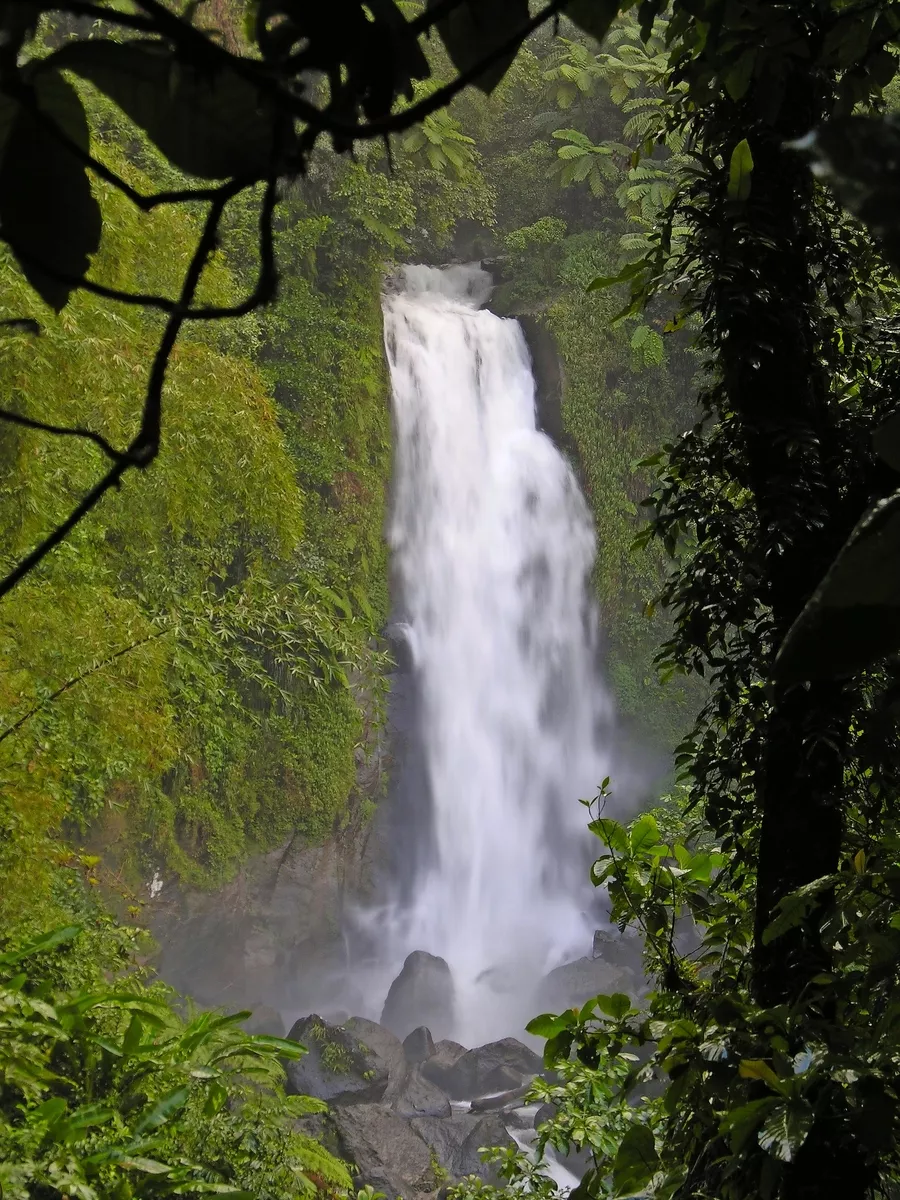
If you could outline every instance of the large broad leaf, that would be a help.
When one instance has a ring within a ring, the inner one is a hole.
[[[58,946],[70,942],[82,932],[82,925],[71,925],[57,928],[39,936],[17,950],[4,953],[0,958],[0,965],[14,964],[26,957],[53,949]]]
[[[621,1141],[613,1166],[613,1194],[617,1197],[635,1196],[643,1192],[657,1170],[659,1165],[653,1134],[648,1125],[636,1124],[630,1127]]]
[[[8,128],[0,173],[0,225],[4,239],[8,240],[29,283],[54,310],[61,310],[73,290],[72,282],[62,282],[38,264],[43,264],[72,279],[83,278],[90,264],[90,256],[99,248],[102,226],[100,209],[93,195],[83,162],[45,122],[52,121],[65,137],[84,152],[89,150],[89,128],[81,101],[72,85],[55,72],[44,73],[35,82],[33,100],[44,120],[26,104],[10,109],[8,100],[3,106],[3,122]]]
[[[186,1086],[181,1086],[163,1096],[142,1115],[135,1126],[135,1134],[139,1136],[155,1129],[166,1123],[184,1107],[190,1097],[190,1088]]]
[[[769,1113],[758,1135],[759,1144],[765,1150],[782,1161],[791,1162],[803,1144],[812,1126],[814,1118],[812,1108],[805,1102],[798,1101],[779,1105]]]
[[[742,202],[749,198],[751,187],[753,164],[752,154],[748,141],[744,138],[735,147],[730,158],[729,175],[727,190],[730,199]]]
[[[489,94],[502,79],[518,52],[517,36],[524,38],[529,18],[528,0],[464,0],[437,24],[438,32],[456,69],[462,74],[467,73],[489,58],[494,60],[474,80],[475,86]],[[512,39],[513,47],[494,58]]]
[[[829,121],[792,146],[809,158],[814,173],[832,186],[843,204],[870,228],[873,234],[880,240],[887,255],[895,267],[900,268],[900,122],[895,116],[883,119],[849,116]]]
[[[772,667],[775,679],[785,682],[837,677],[853,673],[900,649],[900,491],[879,502],[862,518],[818,588],[789,631]]]
[[[132,41],[127,43],[100,40],[76,42],[63,47],[45,61],[69,69],[93,84],[119,106],[142,129],[176,167],[189,174],[209,179],[224,179],[234,176],[262,177],[273,170],[279,117],[254,84],[227,67],[211,69],[183,59],[161,42]]]

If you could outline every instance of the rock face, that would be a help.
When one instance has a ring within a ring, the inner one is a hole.
[[[370,1020],[359,1017],[353,1017],[343,1023],[343,1027],[359,1044],[364,1051],[373,1056],[378,1068],[386,1071],[388,1075],[388,1085],[382,1098],[383,1102],[390,1103],[399,1095],[405,1083],[408,1070],[408,1066],[401,1041],[390,1030]]]
[[[434,1053],[422,1065],[422,1072],[424,1076],[452,1095],[447,1085],[452,1078],[453,1069],[458,1060],[467,1052],[464,1046],[450,1040],[442,1040],[435,1044]]]
[[[441,1037],[449,1031],[453,1023],[453,984],[449,966],[445,960],[423,951],[414,951],[408,956],[400,973],[391,984],[381,1017],[381,1022],[403,1039],[418,1026],[425,1025]]]
[[[392,1109],[402,1116],[409,1118],[423,1117],[450,1118],[452,1111],[450,1102],[446,1095],[439,1087],[422,1076],[420,1069],[414,1066],[410,1070],[397,1095],[392,1101]]]
[[[469,1051],[451,1040],[434,1043],[428,1028],[417,1028],[403,1045],[390,1029],[356,1016],[335,1027],[314,1014],[296,1022],[289,1035],[309,1048],[301,1061],[288,1064],[289,1091],[315,1096],[331,1104],[331,1111],[297,1119],[296,1129],[321,1139],[328,1148],[355,1165],[356,1186],[371,1185],[392,1200],[434,1200],[441,1188],[473,1173],[489,1183],[500,1183],[494,1168],[481,1161],[481,1147],[514,1145],[509,1127],[525,1127],[520,1106],[525,1087],[521,1078],[535,1074],[541,1060],[526,1046],[511,1037]],[[519,1086],[486,1099],[474,1100],[468,1112],[454,1112],[447,1092],[483,1096],[496,1082],[514,1079]]]
[[[435,1053],[435,1044],[431,1032],[427,1027],[419,1026],[410,1033],[403,1041],[403,1048],[408,1064],[419,1064],[431,1058]]]
[[[383,1059],[343,1028],[329,1025],[314,1013],[296,1022],[288,1037],[306,1046],[308,1053],[299,1060],[286,1064],[287,1082],[288,1093],[313,1096],[334,1105],[371,1103],[384,1099],[390,1080],[389,1071]]]
[[[335,1109],[333,1118],[344,1157],[357,1167],[356,1186],[369,1184],[392,1200],[402,1196],[408,1200],[412,1197],[436,1192],[441,1183],[434,1170],[431,1148],[415,1131],[407,1120],[377,1104],[358,1104]]]
[[[541,1070],[542,1064],[540,1057],[522,1043],[513,1038],[507,1038],[467,1051],[459,1057],[445,1076],[441,1084],[452,1098],[459,1099],[480,1097],[490,1093],[506,1091],[520,1086],[526,1076],[533,1075]]]
[[[622,992],[633,998],[637,997],[639,990],[637,979],[628,967],[599,958],[584,957],[554,969],[541,981],[536,996],[536,1008],[540,1011],[559,1012],[569,1007],[580,1006],[596,994]]]

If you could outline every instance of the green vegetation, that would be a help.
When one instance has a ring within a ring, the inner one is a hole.
[[[576,1195],[695,1200],[871,1200],[900,1185],[897,972],[900,963],[896,559],[898,252],[896,126],[875,120],[898,73],[900,7],[892,0],[762,4],[717,0],[629,5],[600,53],[580,36],[606,34],[618,8],[601,0],[552,3],[532,19],[523,0],[439,6],[347,5],[323,9],[314,28],[292,2],[258,4],[245,36],[214,37],[151,0],[132,15],[105,8],[96,38],[73,34],[74,4],[40,29],[16,5],[4,16],[0,68],[5,390],[1,689],[10,717],[2,736],[0,1148],[5,1191],[24,1196],[279,1195],[347,1188],[342,1167],[288,1124],[306,1105],[279,1096],[275,1057],[299,1053],[286,1042],[235,1033],[238,1017],[175,1016],[172,996],[134,975],[130,936],[90,911],[103,857],[70,849],[87,835],[117,850],[126,885],[158,863],[190,885],[216,886],[248,855],[294,834],[321,839],[342,819],[379,707],[377,635],[387,604],[381,526],[388,443],[376,290],[389,260],[465,248],[500,259],[503,305],[552,333],[563,355],[562,427],[585,480],[604,552],[597,574],[619,702],[660,745],[673,739],[691,694],[653,707],[646,646],[663,631],[663,673],[708,680],[698,720],[674,756],[683,799],[623,826],[595,808],[591,828],[603,845],[591,879],[609,892],[615,921],[642,931],[652,989],[643,1012],[618,993],[530,1023],[560,1079],[535,1090],[559,1108],[542,1142],[591,1149],[592,1163]],[[515,1152],[499,1156],[508,1191],[553,1195],[537,1164]],[[94,925],[83,966],[54,957],[82,909]],[[212,183],[200,197],[168,196],[163,209],[139,196],[183,183],[181,171]],[[543,28],[513,65],[524,35],[564,8],[580,30]],[[687,433],[671,437],[696,378],[700,409]],[[639,533],[635,508],[653,470],[652,520]],[[654,592],[671,624],[638,622]],[[276,292],[275,247],[284,261],[281,308],[260,309]],[[398,169],[392,172],[382,136],[398,133]],[[440,41],[427,58],[419,38],[436,23]],[[25,944],[62,918],[72,925]]]
[[[238,1024],[248,1013],[220,1016],[207,1012],[180,1018],[172,1006],[172,994],[159,983],[149,985],[128,967],[134,938],[100,924],[85,934],[72,926],[7,950],[0,958],[0,1177],[4,1196],[22,1200],[39,1195],[71,1195],[90,1200],[213,1194],[237,1200],[344,1192],[352,1183],[345,1167],[316,1142],[291,1128],[297,1117],[325,1108],[316,1100],[283,1094],[280,1058],[299,1058],[302,1048],[283,1039],[243,1034]],[[125,973],[112,985],[103,983],[96,966],[98,960]]]

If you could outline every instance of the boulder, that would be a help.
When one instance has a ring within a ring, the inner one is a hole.
[[[442,1119],[430,1118],[415,1118],[409,1124],[429,1146],[439,1166],[455,1180],[473,1174],[486,1181],[495,1183],[499,1182],[496,1171],[482,1161],[478,1152],[481,1147],[511,1145],[513,1140],[500,1116],[495,1113],[486,1116],[464,1113]]]
[[[414,951],[408,956],[400,973],[391,984],[381,1017],[381,1023],[403,1039],[418,1026],[425,1025],[441,1037],[449,1033],[453,1025],[454,998],[452,976],[445,960],[423,951]]]
[[[633,999],[637,997],[639,989],[636,978],[629,968],[598,958],[584,957],[575,961],[556,968],[543,978],[537,989],[535,1005],[540,1011],[558,1013],[569,1007],[579,1007],[596,994],[609,994],[622,991]]]
[[[429,1145],[440,1168],[451,1176],[456,1176],[455,1166],[457,1157],[463,1144],[480,1119],[467,1113],[457,1113],[447,1118],[419,1117],[410,1121],[411,1128]]]
[[[448,1090],[455,1065],[466,1052],[466,1048],[460,1044],[449,1040],[443,1040],[435,1043],[434,1052],[422,1065],[422,1075],[453,1096],[455,1094]]]
[[[499,1064],[488,1072],[481,1083],[484,1095],[503,1092],[519,1088],[523,1081],[523,1073],[503,1064]]]
[[[344,1157],[355,1165],[355,1183],[358,1188],[369,1184],[392,1200],[407,1199],[436,1192],[442,1181],[435,1172],[431,1148],[415,1130],[410,1122],[378,1104],[358,1104],[334,1109],[333,1118]]]
[[[441,1084],[452,1098],[461,1099],[482,1096],[492,1092],[503,1091],[521,1084],[525,1076],[531,1076],[541,1071],[542,1059],[528,1047],[514,1038],[507,1038],[467,1051],[457,1059]]]
[[[435,1044],[430,1030],[424,1026],[419,1026],[408,1035],[402,1043],[407,1062],[412,1065],[419,1064],[431,1058],[435,1053]]]
[[[491,1113],[479,1118],[460,1147],[455,1157],[453,1172],[458,1178],[473,1174],[492,1184],[498,1185],[501,1181],[495,1168],[484,1163],[479,1153],[480,1148],[497,1146],[504,1147],[515,1144],[501,1116],[497,1113]]]
[[[445,1093],[434,1083],[423,1077],[418,1067],[413,1067],[409,1071],[397,1095],[391,1098],[391,1108],[400,1115],[409,1118],[423,1117],[450,1118],[452,1110],[450,1103]]]
[[[382,1098],[383,1102],[390,1103],[400,1092],[404,1085],[408,1071],[408,1066],[402,1044],[395,1034],[380,1024],[362,1017],[353,1017],[344,1022],[343,1028],[349,1032],[364,1052],[374,1055],[377,1065],[388,1072],[388,1085]]]
[[[306,1047],[308,1053],[299,1060],[285,1064],[287,1078],[286,1089],[289,1093],[312,1096],[334,1105],[371,1103],[383,1099],[389,1083],[389,1072],[383,1061],[371,1050],[361,1045],[355,1036],[345,1028],[329,1025],[315,1013],[296,1021],[288,1037]]]

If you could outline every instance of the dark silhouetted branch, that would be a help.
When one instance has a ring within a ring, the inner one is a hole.
[[[5,408],[0,408],[0,419],[28,428],[61,436],[71,436],[89,440],[99,447],[108,457],[117,462],[125,456],[114,448],[103,436],[96,432],[85,428],[60,426],[33,419]]]

